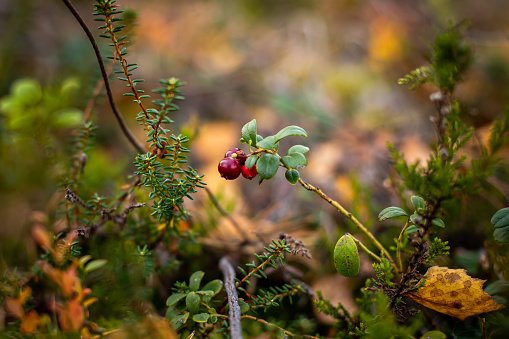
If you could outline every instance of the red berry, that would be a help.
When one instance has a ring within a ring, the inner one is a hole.
[[[247,168],[244,164],[241,169],[242,174],[244,178],[251,180],[252,179],[258,174],[257,172],[256,165],[252,165],[254,166],[250,168]]]
[[[234,158],[239,161],[241,165],[244,165],[245,162],[248,157],[243,151],[238,148],[232,148],[225,153],[225,158],[231,157]]]
[[[221,177],[225,178],[227,180],[231,180],[235,179],[240,176],[241,170],[241,165],[239,161],[234,158],[230,157],[225,157],[227,158],[222,159],[219,164],[218,166],[218,170],[221,175]]]

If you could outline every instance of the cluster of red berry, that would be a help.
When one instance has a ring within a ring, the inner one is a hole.
[[[225,158],[220,161],[218,166],[218,170],[222,177],[228,180],[232,180],[238,178],[242,172],[243,177],[250,180],[254,178],[258,173],[255,165],[248,169],[245,165],[246,160],[249,156],[247,155],[241,150],[237,148],[229,149],[225,154]]]

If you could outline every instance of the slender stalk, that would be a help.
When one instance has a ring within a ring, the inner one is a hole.
[[[299,182],[304,188],[317,194],[326,201],[338,210],[342,214],[352,221],[360,231],[366,235],[379,250],[388,258],[392,265],[396,273],[399,274],[399,270],[394,261],[389,253],[384,247],[364,225],[341,205],[336,201],[327,196],[324,192],[317,188],[312,185],[305,182],[299,177]]]
[[[410,224],[410,219],[407,219],[407,221],[398,238],[397,251],[397,258],[400,272],[401,271],[403,271],[403,268],[401,254],[401,246],[404,233],[409,226]]]
[[[356,244],[362,248],[365,252],[374,258],[377,262],[381,262],[381,258],[368,249],[364,244],[354,237],[352,235],[352,237]]]
[[[93,47],[97,60],[99,64],[102,76],[104,82],[108,97],[109,103],[116,118],[120,126],[122,131],[132,145],[136,148],[139,153],[145,153],[144,146],[138,142],[132,133],[129,129],[117,107],[113,97],[108,77],[102,58],[100,51],[94,37],[86,24],[70,1],[71,0],[62,0],[67,7],[74,16],[79,23],[86,34]]]

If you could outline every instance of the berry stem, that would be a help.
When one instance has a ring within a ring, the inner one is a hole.
[[[341,205],[341,204],[327,196],[324,192],[310,184],[307,183],[300,178],[299,178],[298,182],[306,189],[315,193],[334,207],[342,214],[353,222],[360,231],[365,234],[380,251],[384,255],[388,258],[392,265],[396,273],[399,274],[399,270],[389,253],[384,247],[364,225]]]

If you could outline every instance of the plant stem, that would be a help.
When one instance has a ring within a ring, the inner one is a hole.
[[[235,272],[232,266],[226,257],[222,257],[219,262],[219,267],[223,273],[224,277],[224,283],[228,298],[229,310],[230,333],[231,339],[243,339],[242,330],[240,322],[241,318],[241,312],[240,307],[238,303],[238,297],[235,286],[234,282]]]
[[[403,271],[403,268],[401,254],[401,246],[404,233],[409,226],[410,224],[410,219],[408,218],[406,223],[400,234],[398,238],[397,251],[397,258],[400,272],[401,271]]]
[[[317,188],[312,185],[305,182],[299,177],[299,182],[304,188],[317,194],[326,201],[338,210],[342,214],[352,221],[357,227],[360,231],[366,235],[381,252],[383,256],[384,255],[388,258],[392,265],[396,273],[396,274],[400,274],[398,268],[394,262],[392,258],[388,252],[383,246],[365,226],[361,223],[349,212],[340,204],[336,201],[327,196],[324,192]]]
[[[377,262],[381,262],[381,258],[368,249],[364,244],[354,237],[352,235],[352,237],[356,244],[360,246],[365,252],[374,258]]]
[[[122,131],[132,145],[136,148],[139,153],[145,153],[145,150],[142,144],[138,142],[128,127],[119,111],[113,98],[113,96],[104,64],[102,60],[102,57],[96,42],[90,30],[70,1],[71,0],[62,0],[74,16],[81,26],[85,32],[91,43],[101,70],[102,78],[103,78],[109,102],[113,112],[120,126]]]

